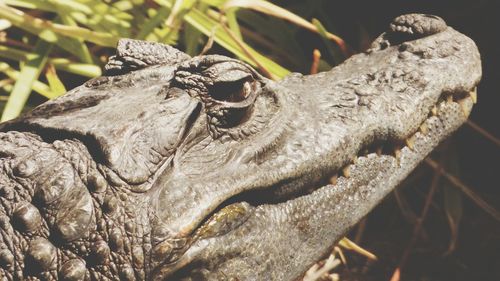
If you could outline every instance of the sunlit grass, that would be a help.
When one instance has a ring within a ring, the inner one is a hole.
[[[0,71],[5,78],[13,79],[15,83],[6,83],[0,84],[3,96],[8,96],[2,115],[2,121],[14,118],[21,113],[30,95],[36,93],[48,98],[58,97],[66,81],[55,87],[53,81],[61,81],[57,76],[60,71],[86,77],[93,77],[101,74],[100,70],[119,38],[132,38],[160,42],[177,46],[191,55],[196,55],[210,47],[211,41],[225,49],[236,57],[252,65],[269,78],[278,79],[287,75],[289,70],[259,51],[262,47],[252,39],[253,45],[248,44],[244,38],[264,38],[267,32],[258,30],[267,19],[259,14],[273,17],[319,33],[325,38],[338,46],[340,50],[346,51],[346,46],[341,38],[319,27],[317,23],[313,23],[267,1],[177,0],[155,0],[151,1],[137,0],[108,1],[86,0],[5,0],[0,3],[0,57],[9,65],[2,65]],[[285,45],[294,40],[291,32],[287,36],[277,37],[271,43],[267,38],[261,42],[279,49],[281,44]],[[253,11],[254,19],[250,21],[239,18],[241,10]]]

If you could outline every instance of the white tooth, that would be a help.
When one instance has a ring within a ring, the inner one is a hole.
[[[398,147],[396,147],[394,151],[395,158],[399,160],[401,157],[401,149]]]
[[[415,138],[416,137],[412,136],[410,137],[405,140],[406,146],[412,150],[413,152],[414,148]]]
[[[474,104],[478,103],[477,102],[477,87],[475,88],[470,92],[469,93],[471,97]]]
[[[449,103],[453,102],[453,96],[454,95],[450,94],[446,96],[446,100],[448,104]]]
[[[438,110],[436,106],[433,106],[432,110],[431,108],[431,112],[433,116],[437,116],[438,114]]]
[[[349,178],[350,176],[350,168],[351,167],[347,166],[343,168],[342,171],[343,175],[345,178]]]
[[[335,175],[334,175],[330,178],[330,182],[332,185],[336,185],[337,184],[338,176],[336,173]]]
[[[465,101],[465,99],[461,99],[463,100],[459,100],[458,102],[461,108],[462,112],[464,115],[464,117],[468,118],[470,112]]]
[[[428,133],[428,128],[426,124],[424,123],[422,123],[422,124],[419,129],[420,129],[420,132],[425,135]]]

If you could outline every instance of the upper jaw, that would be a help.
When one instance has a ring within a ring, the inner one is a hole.
[[[307,76],[293,75],[271,86],[278,96],[286,96],[288,110],[292,112],[289,120],[281,120],[288,128],[285,139],[280,147],[275,147],[277,157],[270,157],[260,165],[262,173],[258,175],[255,181],[255,188],[285,189],[294,184],[299,186],[292,189],[302,193],[314,186],[318,186],[331,176],[342,171],[343,167],[352,163],[361,155],[382,145],[386,146],[384,152],[392,152],[412,143],[412,138],[429,117],[435,116],[440,109],[445,116],[455,109],[442,105],[453,104],[459,106],[464,117],[469,115],[476,98],[475,88],[481,77],[481,66],[479,54],[473,41],[449,27],[445,27],[441,32],[425,37],[357,55],[328,72]],[[454,120],[456,127],[464,122],[463,118]],[[443,140],[447,135],[437,136]],[[385,34],[379,38],[386,38]]]

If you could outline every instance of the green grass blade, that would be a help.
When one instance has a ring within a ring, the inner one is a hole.
[[[343,57],[341,53],[337,48],[328,37],[328,32],[318,19],[312,19],[312,23],[316,28],[322,39],[326,47],[328,52],[330,55],[334,60],[336,64],[338,64],[345,60],[344,55]]]
[[[170,13],[165,23],[167,27],[171,27],[175,25],[173,24],[178,21],[181,14],[183,10],[187,8],[188,3],[185,2],[189,2],[188,1],[183,0],[173,0],[173,5],[171,9]],[[192,2],[193,1],[189,1],[190,2]]]
[[[47,2],[49,2],[55,6],[57,7],[58,11],[75,12],[80,12],[86,14],[92,14],[93,12],[91,8],[89,6],[79,2],[80,1],[68,0],[51,0]]]
[[[34,50],[38,55],[38,56],[27,61],[21,69],[20,76],[13,89],[1,117],[1,122],[17,117],[21,112],[32,90],[32,85],[37,79],[46,62],[53,44],[40,39],[35,46]]]
[[[272,50],[272,53],[282,57],[297,68],[311,63],[310,56],[305,57],[302,48],[296,39],[296,31],[298,27],[290,25],[284,21],[251,11],[247,10],[243,10],[238,13],[238,19],[253,30],[255,30],[257,35],[263,37],[262,40],[268,40],[268,43],[264,46]],[[269,28],[270,25],[274,28]]]
[[[82,61],[83,62],[92,64],[93,63],[93,59],[91,54],[87,46],[82,39],[68,38],[68,41],[71,41],[74,46],[75,46],[74,50],[81,62]],[[77,26],[77,24],[75,20],[68,14],[63,12],[61,7],[58,7],[59,13],[58,13],[61,20],[65,25],[72,26]]]
[[[13,9],[4,5],[0,3],[0,17],[6,18],[19,28],[38,36],[48,42],[52,42],[66,51],[72,54],[80,57],[81,54],[77,51],[80,49],[79,43],[67,37],[58,35],[54,32],[43,27],[36,27],[29,24],[24,23],[24,18],[26,14],[16,9]],[[27,16],[31,21],[38,20],[39,23],[41,20],[32,17],[28,15]]]
[[[121,11],[128,11],[133,9],[134,8],[134,4],[133,1],[125,0],[121,0],[123,1],[119,1],[112,3],[113,7]]]
[[[176,43],[179,36],[179,31],[182,24],[183,17],[194,7],[195,1],[191,0],[174,0],[174,2],[169,15],[164,24],[164,29],[167,29],[168,31],[164,37],[159,41],[166,43]]]
[[[38,0],[5,0],[4,3],[11,6],[14,6],[27,9],[35,9],[39,10],[46,11],[54,12],[55,10],[54,6],[48,1]]]
[[[232,8],[225,11],[225,13],[228,25],[230,29],[233,33],[239,40],[243,40],[243,39],[239,25],[237,19],[236,13],[238,9],[236,8]]]
[[[1,112],[3,111],[3,107],[7,101],[8,100],[8,96],[3,95],[6,93],[10,94],[11,90],[12,92],[13,85],[15,82],[15,80],[10,78],[5,78],[7,79],[0,80],[0,101],[4,103],[1,110],[0,111]]]
[[[62,82],[59,78],[55,69],[54,66],[49,64],[49,67],[47,68],[46,75],[45,75],[49,84],[50,89],[55,93],[58,95],[62,95],[66,92],[66,88]]]
[[[255,61],[242,50],[229,34],[224,31],[219,22],[215,21],[202,12],[195,8],[193,8],[184,16],[184,20],[207,36],[211,36],[214,29],[215,30],[214,41],[232,53],[244,60],[251,65],[256,66]],[[245,48],[251,55],[255,59],[272,74],[277,78],[281,78],[290,73],[290,71],[262,55],[249,46],[245,44]],[[159,4],[167,8],[171,8],[171,3],[164,0],[154,0]]]
[[[313,32],[318,32],[317,28],[311,23],[299,16],[285,9],[270,2],[265,1],[261,0],[229,0],[224,4],[223,10],[225,10],[236,7],[251,9],[257,11],[267,14],[274,17],[281,18],[288,21],[303,27]],[[346,54],[350,53],[345,43],[343,39],[336,35],[328,32],[326,32],[326,36],[337,43],[342,51]]]
[[[16,49],[6,46],[0,45],[0,57],[11,60],[22,61],[24,61],[28,60],[34,56],[36,56],[35,54],[31,53],[21,50]]]
[[[83,76],[92,78],[98,76],[102,74],[101,68],[98,65],[92,64],[76,63],[64,58],[56,58],[52,59],[49,59],[49,63],[51,63],[56,69],[71,73],[77,74]]]
[[[201,0],[200,2],[204,4],[219,8],[220,7],[221,7],[229,0]]]
[[[10,22],[10,21],[4,19],[0,19],[0,31],[6,30],[7,29],[11,27],[13,25]]]
[[[184,29],[184,33],[183,40],[185,47],[185,52],[188,54],[192,56],[198,55],[200,51],[201,42],[200,38],[202,35],[202,33],[191,25],[187,25]]]
[[[55,66],[57,69],[87,77],[94,77],[99,76],[102,74],[100,66],[95,64],[79,63],[73,62],[68,59],[64,58],[50,58],[49,63]],[[12,48],[5,46],[0,45],[0,57],[7,59],[23,62],[27,61],[36,57],[36,54],[25,51]]]
[[[136,37],[137,39],[141,39],[143,40],[147,38],[147,36],[151,34],[157,26],[158,26],[164,21],[165,21],[168,16],[170,12],[170,8],[165,6],[161,6],[157,11],[156,14],[147,21],[144,24],[140,30]]]
[[[52,92],[49,86],[37,80],[35,81],[34,81],[32,89],[37,93],[47,98],[48,99],[52,99],[58,96],[57,95],[57,94]],[[18,80],[20,76],[19,72],[11,68],[8,64],[0,62],[0,72],[4,74],[10,79],[14,81]],[[8,87],[13,87],[10,85],[8,85]],[[6,90],[7,86],[3,88]],[[7,91],[11,93],[11,90]]]
[[[69,26],[55,23],[28,15],[20,10],[12,8],[0,3],[0,16],[8,20],[13,24],[20,28],[37,35],[46,41],[51,42],[56,42],[62,38],[55,35],[58,34],[79,39],[94,43],[98,45],[112,47],[116,46],[118,38],[109,33],[97,32],[81,27]]]
[[[184,26],[183,39],[186,53],[192,56],[198,55],[200,53],[203,43],[202,39],[206,38],[202,33],[191,25],[188,24]],[[209,6],[204,3],[199,3],[196,7],[200,12],[205,13],[209,10]]]
[[[214,41],[234,54],[254,66],[256,66],[255,62],[249,57],[245,53],[229,35],[220,28],[218,29],[219,23],[214,21],[204,14],[195,9],[194,9],[185,16],[185,20],[207,36],[210,36],[213,28],[217,28],[215,32]],[[250,47],[246,46],[248,51],[270,72],[279,78],[286,76],[290,72],[271,60],[265,57]]]

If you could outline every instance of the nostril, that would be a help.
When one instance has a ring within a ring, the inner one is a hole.
[[[409,44],[405,42],[400,45],[398,50],[401,52],[403,52],[407,50],[409,46]]]

